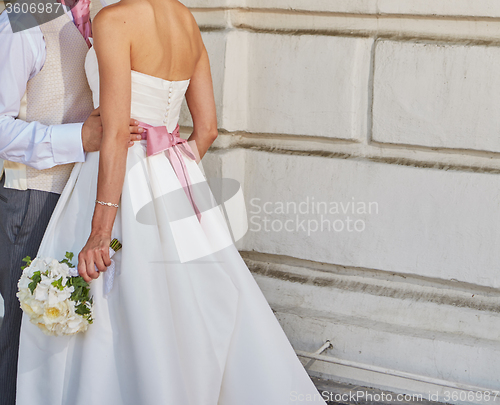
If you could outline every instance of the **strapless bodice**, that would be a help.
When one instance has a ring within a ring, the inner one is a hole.
[[[131,71],[131,117],[138,120],[154,126],[159,126],[166,125],[168,132],[174,131],[179,119],[182,102],[186,91],[189,85],[190,80],[178,81],[170,81],[135,71]],[[99,78],[97,57],[93,48],[90,48],[85,61],[85,69],[88,82],[93,94],[94,107],[97,108],[99,104]]]

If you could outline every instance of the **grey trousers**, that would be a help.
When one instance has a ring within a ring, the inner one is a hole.
[[[22,312],[16,295],[17,291],[17,283],[21,275],[22,259],[27,256],[35,257],[49,220],[59,198],[58,194],[32,190],[23,191],[4,188],[4,179],[0,183],[0,292],[4,300],[5,313],[2,325],[0,329],[0,405],[14,405],[16,397],[16,386],[19,340]]]

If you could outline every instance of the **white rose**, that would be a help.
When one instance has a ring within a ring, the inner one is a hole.
[[[45,310],[45,308],[44,303],[34,299],[27,302],[30,306],[36,315],[41,316],[44,314]]]
[[[44,323],[50,330],[50,326],[59,323],[63,322],[68,314],[68,306],[66,302],[60,302],[52,306],[46,305],[45,310],[43,316]]]

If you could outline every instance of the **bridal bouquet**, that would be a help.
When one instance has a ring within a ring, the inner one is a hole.
[[[72,263],[73,253],[67,252],[65,258],[60,262],[55,259],[47,258],[36,258],[32,261],[28,256],[23,261],[27,262],[18,284],[18,291],[17,295],[22,309],[29,318],[31,322],[40,328],[45,334],[58,336],[74,334],[85,331],[92,322],[93,297],[91,297],[89,284],[80,276]],[[122,247],[119,241],[115,239],[111,243],[110,252],[114,253]]]

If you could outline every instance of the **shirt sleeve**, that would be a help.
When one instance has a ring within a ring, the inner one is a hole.
[[[0,40],[2,44],[0,48],[0,159],[26,164],[38,170],[50,168],[56,165],[77,162],[83,162],[85,158],[81,137],[82,123],[45,126],[38,122],[27,122],[17,119],[20,109],[21,101],[25,93],[28,80],[35,76],[42,68],[45,61],[46,52],[44,39],[39,27],[13,33],[6,12],[0,14]]]

